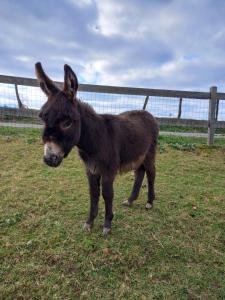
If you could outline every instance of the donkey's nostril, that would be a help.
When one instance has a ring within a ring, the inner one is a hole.
[[[53,154],[51,157],[51,159],[54,164],[57,163],[58,159],[58,156],[57,156]]]
[[[44,156],[43,161],[44,159],[44,161],[47,165],[52,167],[56,167],[61,163],[62,159],[62,158],[56,155],[53,154],[49,156]]]

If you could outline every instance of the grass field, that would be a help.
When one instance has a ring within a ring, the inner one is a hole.
[[[84,232],[82,227],[87,215],[89,203],[87,182],[83,166],[74,150],[58,169],[51,169],[42,163],[43,146],[40,142],[40,130],[0,128],[0,260],[0,299],[168,299],[225,299],[225,140],[217,140],[216,146],[209,148],[203,144],[203,139],[168,137],[161,138],[158,152],[156,188],[157,198],[154,209],[147,212],[144,207],[146,201],[147,189],[145,181],[139,198],[132,208],[125,208],[120,205],[126,199],[131,189],[133,178],[132,172],[118,176],[115,183],[114,218],[112,234],[105,239],[102,235],[102,227],[104,212],[103,202],[101,198],[99,215],[91,233]]]

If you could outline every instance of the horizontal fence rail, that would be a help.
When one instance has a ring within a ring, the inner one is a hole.
[[[142,97],[143,98],[136,98],[138,109],[144,109],[151,111],[153,100],[160,102],[162,99],[168,101],[166,103],[170,101],[171,107],[175,105],[173,101],[177,99],[177,112],[176,116],[166,117],[156,117],[160,125],[167,126],[192,127],[201,128],[208,128],[208,144],[213,144],[215,131],[218,128],[225,128],[225,116],[222,120],[218,120],[218,116],[221,109],[221,100],[225,100],[225,93],[218,93],[216,87],[212,87],[209,92],[188,91],[153,89],[145,88],[125,87],[109,86],[86,84],[80,84],[78,91],[81,93],[91,94],[93,99],[99,95],[107,95],[108,98],[100,97],[100,102],[103,108],[108,104],[110,97],[113,97],[110,103],[115,99],[115,104],[113,108],[117,111],[115,108],[119,107],[120,102],[113,96],[117,95],[124,101],[131,102],[135,100],[131,97]],[[18,107],[8,107],[7,104],[2,106],[0,104],[0,124],[2,119],[5,121],[16,122],[20,119],[34,120],[41,124],[38,115],[39,109],[33,109],[25,105],[21,99],[21,96],[19,87],[40,87],[36,79],[2,75],[0,75],[0,84],[11,85],[15,87],[13,91]],[[194,119],[191,117],[188,118],[183,115],[183,108],[186,102],[187,103],[192,105],[199,104],[199,109],[201,108],[199,103],[202,99],[205,104],[203,108],[207,107],[207,117],[203,120]],[[55,84],[61,89],[64,83],[55,81]],[[165,104],[160,106],[159,106],[158,110],[165,110]],[[107,113],[111,113],[111,107],[108,105]],[[130,98],[124,100],[122,96],[129,96]],[[223,102],[222,113],[225,106]],[[0,91],[0,98],[1,96],[1,89]]]
[[[180,98],[203,99],[209,99],[210,93],[205,92],[189,91],[170,90],[156,89],[143,88],[125,87],[109,86],[101,85],[83,84],[79,84],[79,91],[90,92],[101,93],[114,94],[135,95],[150,96],[169,97]],[[0,75],[0,83],[13,84],[37,87],[39,85],[36,79],[19,77]],[[54,81],[57,86],[61,88],[63,87],[63,83],[61,82]],[[225,94],[219,93],[224,96],[224,98],[219,99],[225,99],[225,98]]]

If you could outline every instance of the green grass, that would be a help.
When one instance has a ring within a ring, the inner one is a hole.
[[[208,132],[208,128],[200,127],[183,126],[179,126],[173,125],[175,126],[169,125],[160,125],[160,130],[162,131],[179,132],[184,132],[201,133],[206,133]],[[224,134],[225,132],[225,128],[216,128],[215,131],[216,134]]]
[[[168,145],[177,144],[182,144],[180,145],[189,144],[193,144],[202,146],[207,144],[207,140],[206,138],[198,137],[189,137],[175,136],[169,135],[167,136],[160,136],[159,139],[160,143],[163,144],[170,144]],[[214,138],[214,143],[213,147],[222,146],[224,146],[225,144],[225,139],[223,138],[216,138],[215,140]]]
[[[157,160],[157,169],[156,188],[157,198],[153,211],[146,211],[144,207],[146,201],[147,189],[145,181],[139,198],[131,209],[120,206],[131,190],[134,174],[128,173],[117,177],[115,184],[115,194],[114,207],[115,215],[112,234],[105,239],[101,234],[104,215],[103,202],[101,198],[99,215],[91,234],[84,232],[82,226],[87,216],[89,201],[87,182],[83,165],[74,150],[59,168],[51,169],[42,163],[43,146],[40,140],[40,130],[0,128],[0,261],[0,299],[161,299],[225,299],[225,147],[224,140],[210,148],[203,144],[201,139],[170,137],[161,137]]]

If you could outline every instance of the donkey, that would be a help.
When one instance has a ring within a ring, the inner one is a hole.
[[[152,208],[155,197],[154,187],[155,175],[155,163],[156,149],[158,134],[158,126],[154,117],[146,111],[142,110],[138,110],[125,112],[118,115],[104,114],[97,114],[91,106],[86,103],[82,102],[77,98],[78,82],[77,78],[70,66],[64,65],[64,86],[62,90],[57,87],[53,82],[45,73],[39,61],[35,66],[36,75],[42,90],[47,95],[47,101],[41,109],[39,116],[43,120],[45,125],[42,137],[44,145],[44,155],[43,160],[48,166],[55,167],[59,166],[62,161],[70,152],[73,147],[77,146],[79,154],[85,165],[89,185],[90,199],[90,210],[88,218],[83,228],[90,231],[98,212],[98,205],[100,194],[100,183],[102,187],[102,194],[105,204],[105,217],[103,229],[103,234],[106,235],[111,231],[111,224],[113,217],[113,212],[112,208],[113,200],[113,184],[116,174],[119,172],[134,170],[135,174],[135,178],[133,188],[129,197],[123,204],[127,206],[131,206],[133,201],[137,199],[145,173],[147,174],[148,188],[148,195],[146,209]]]

